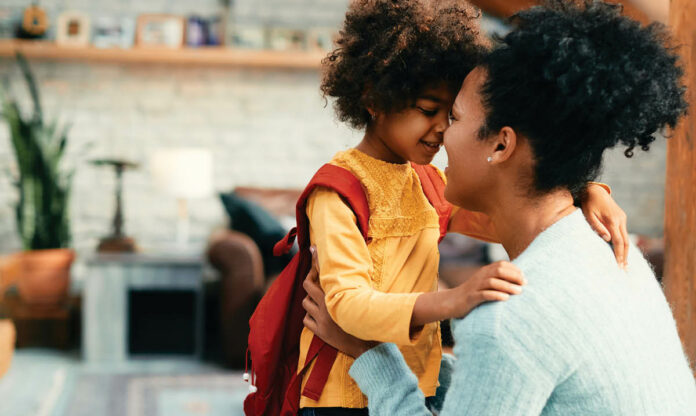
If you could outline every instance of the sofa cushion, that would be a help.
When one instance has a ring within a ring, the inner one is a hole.
[[[261,206],[239,195],[234,192],[220,194],[221,200],[230,220],[230,228],[248,235],[258,246],[263,259],[266,275],[273,275],[279,273],[292,258],[287,256],[273,257],[273,248],[275,243],[282,239],[287,232],[279,221]]]

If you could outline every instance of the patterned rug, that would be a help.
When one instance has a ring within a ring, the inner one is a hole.
[[[243,401],[248,391],[248,385],[242,381],[241,372],[226,371],[215,365],[188,359],[177,359],[135,360],[117,364],[88,365],[78,355],[44,350],[18,350],[15,354],[10,370],[0,381],[0,415],[5,416],[223,416],[242,416]]]
[[[70,403],[65,411],[66,416],[214,416],[243,416],[242,404],[247,392],[247,386],[238,375],[207,374],[185,375],[111,375],[85,374],[78,377]]]

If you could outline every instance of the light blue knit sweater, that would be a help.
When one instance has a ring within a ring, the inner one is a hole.
[[[446,393],[440,415],[561,415],[696,416],[696,384],[684,354],[669,307],[650,267],[635,246],[630,246],[628,271],[624,272],[618,267],[611,249],[589,226],[579,210],[542,232],[514,262],[524,273],[529,282],[521,294],[506,302],[483,304],[454,326],[456,360],[443,359],[438,399]],[[398,349],[392,344],[382,344],[359,357],[349,372],[368,397],[370,416],[429,415],[415,377],[406,365]]]

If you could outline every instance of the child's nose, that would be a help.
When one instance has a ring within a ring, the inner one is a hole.
[[[440,134],[443,134],[445,130],[449,127],[449,118],[447,113],[445,112],[440,112],[437,117],[437,118],[436,122],[434,131]]]

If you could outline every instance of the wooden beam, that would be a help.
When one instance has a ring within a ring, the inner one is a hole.
[[[696,3],[692,0],[672,0],[670,8],[670,26],[675,36],[675,44],[680,45],[680,52],[684,69],[690,112],[674,131],[672,137],[668,142],[666,183],[665,236],[665,266],[664,289],[673,311],[685,350],[691,361],[696,363],[696,116],[694,112],[696,101],[696,83],[693,78],[696,74],[696,21]]]
[[[541,0],[470,0],[470,3],[475,5],[484,11],[492,15],[499,17],[506,18],[521,10],[540,4]],[[651,20],[643,11],[634,5],[631,1],[625,0],[605,0],[611,3],[619,3],[623,5],[624,9],[624,14],[645,24],[650,22]]]
[[[662,23],[666,25],[669,23],[669,18],[670,0],[630,0],[631,3],[646,14],[651,19]]]

